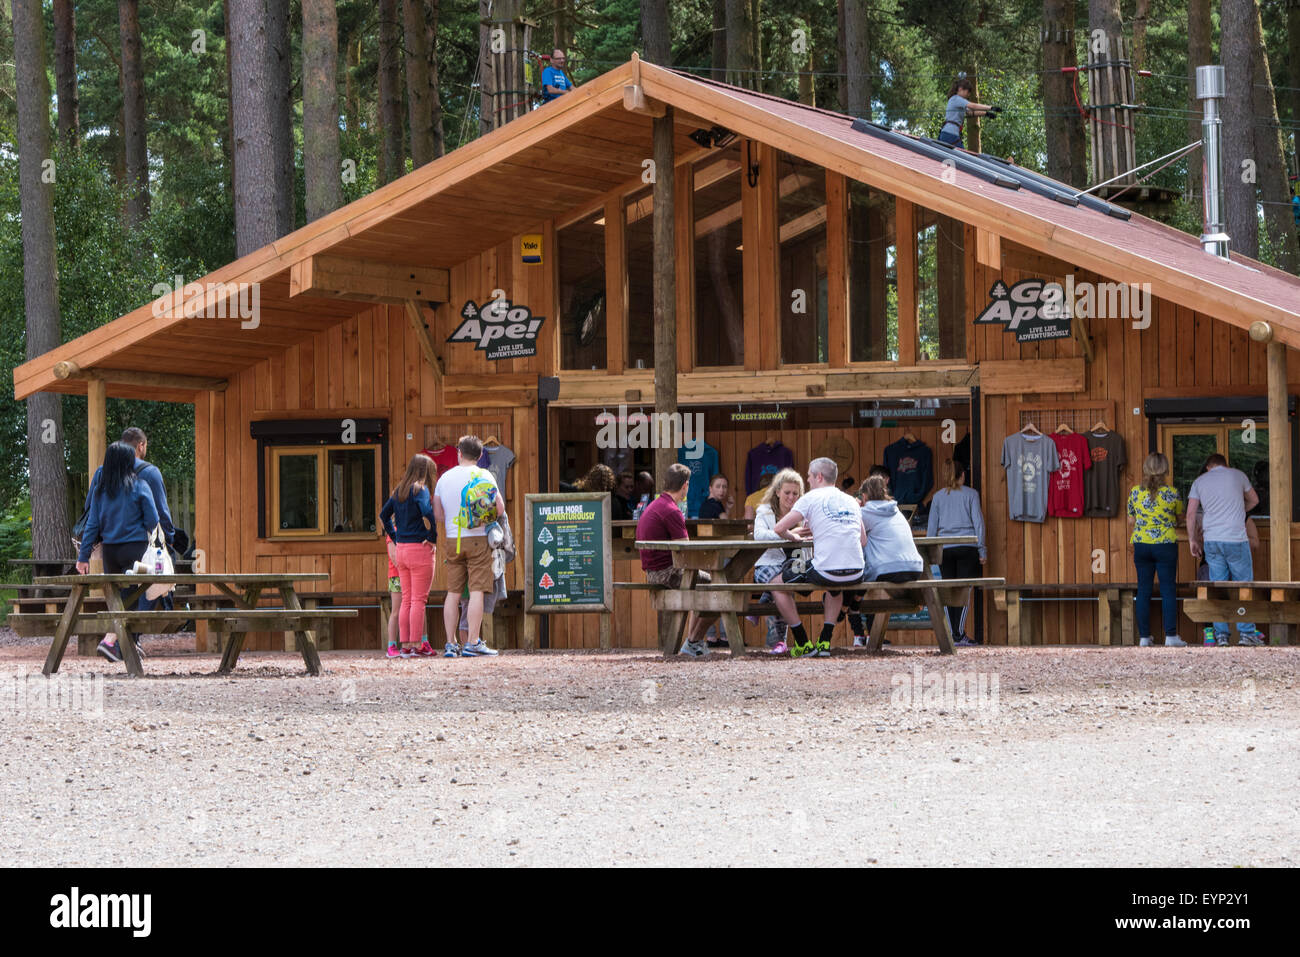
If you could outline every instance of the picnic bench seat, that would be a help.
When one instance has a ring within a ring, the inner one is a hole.
[[[1183,602],[1183,612],[1194,622],[1201,626],[1216,621],[1226,621],[1234,634],[1236,622],[1252,622],[1256,624],[1283,625],[1286,629],[1286,642],[1293,645],[1297,643],[1297,630],[1300,625],[1300,582],[1276,582],[1260,581],[1238,582],[1210,582],[1196,581],[1188,586],[1195,590],[1196,597]]]
[[[1029,605],[1042,602],[1097,602],[1099,645],[1136,645],[1138,629],[1134,602],[1138,586],[1133,582],[1076,582],[1072,583],[1034,583],[1010,584],[994,589],[994,606],[1008,615],[1008,644],[1013,645],[1032,645],[1034,641],[1034,624]],[[1177,597],[1184,613],[1188,613],[1189,602],[1196,597],[1196,586],[1214,583],[1178,582]],[[1153,607],[1160,601],[1158,588],[1152,598]],[[1244,583],[1218,583],[1225,585],[1240,585]],[[1189,612],[1188,617],[1197,620]]]

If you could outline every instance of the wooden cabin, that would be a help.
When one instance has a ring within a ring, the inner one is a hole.
[[[382,589],[387,567],[376,511],[411,454],[470,433],[495,437],[515,454],[504,488],[515,530],[522,530],[522,496],[579,476],[603,454],[595,441],[601,414],[653,409],[653,276],[652,117],[670,107],[675,134],[676,347],[679,409],[704,414],[706,439],[742,500],[748,450],[779,438],[802,470],[815,454],[833,454],[859,482],[906,431],[929,446],[938,467],[969,432],[972,476],[987,516],[988,573],[1015,582],[1133,581],[1122,502],[1117,517],[1010,520],[1003,440],[1030,422],[1048,435],[1063,424],[1081,432],[1102,421],[1122,436],[1128,457],[1119,485],[1126,493],[1149,449],[1166,449],[1183,486],[1216,446],[1251,474],[1262,459],[1271,501],[1255,578],[1291,580],[1300,530],[1291,523],[1300,338],[1300,279],[1250,260],[1209,256],[1195,238],[1134,214],[1131,218],[1035,192],[1014,166],[991,178],[913,151],[903,138],[855,128],[849,117],[633,61],[188,286],[15,369],[16,397],[44,390],[88,395],[94,462],[102,456],[105,395],[193,403],[198,541],[212,570],[329,573],[332,591]],[[1149,315],[1074,318],[1065,337],[1024,338],[1003,322],[977,322],[1000,290],[1068,280],[1150,288]],[[1094,605],[1044,605],[1040,641],[1096,642]],[[618,594],[612,640],[619,647],[654,647],[654,621],[644,594]],[[501,299],[515,328],[503,344],[454,339],[468,318]],[[596,615],[552,616],[546,641],[553,649],[596,646]],[[234,305],[239,283],[259,291],[257,320],[213,317],[211,285]],[[376,616],[362,616],[334,647],[380,648]],[[990,642],[1006,641],[1006,615],[984,602],[981,628]],[[641,580],[634,552],[617,555],[615,579]],[[614,464],[645,468],[654,452],[643,449]],[[1184,547],[1179,577],[1190,581],[1196,572]],[[515,562],[510,587],[523,587],[523,561]]]

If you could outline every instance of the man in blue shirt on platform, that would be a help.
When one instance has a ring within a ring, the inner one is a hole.
[[[566,58],[564,51],[558,48],[553,50],[550,63],[542,72],[542,94],[543,102],[549,102],[570,91],[574,88],[574,83],[565,72]]]

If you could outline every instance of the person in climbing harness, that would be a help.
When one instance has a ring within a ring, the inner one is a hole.
[[[945,113],[945,117],[939,136],[939,141],[948,145],[961,146],[964,122],[967,116],[997,116],[1001,111],[1001,107],[971,102],[970,98],[972,91],[971,85],[965,74],[959,74],[950,89]]]

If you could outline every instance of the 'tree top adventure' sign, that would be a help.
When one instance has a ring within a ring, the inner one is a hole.
[[[525,612],[599,612],[612,610],[612,555],[610,549],[610,493],[531,493],[526,495],[525,515],[526,553]]]
[[[511,359],[537,355],[536,338],[545,318],[533,316],[527,306],[513,304],[502,295],[477,305],[471,300],[467,301],[460,312],[463,320],[448,339],[448,343],[475,342],[476,350],[485,351],[489,360]]]
[[[999,279],[990,290],[991,303],[974,319],[975,324],[1003,323],[1006,331],[1014,332],[1018,343],[1071,337],[1071,313],[1065,305],[1065,291],[1062,284],[1034,278],[1018,281],[1009,287]]]

